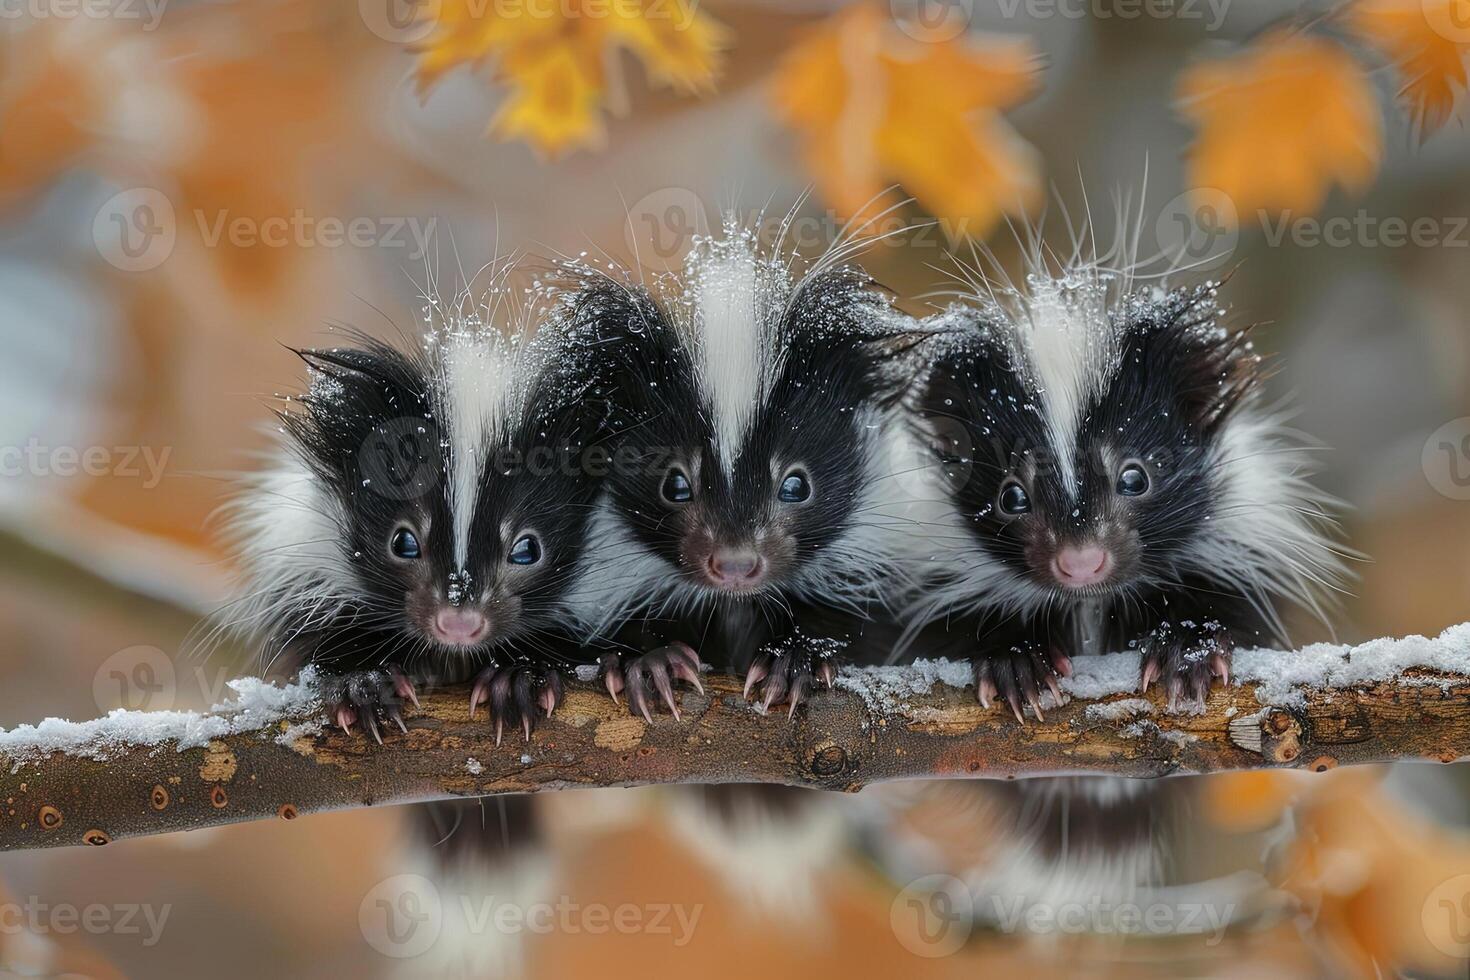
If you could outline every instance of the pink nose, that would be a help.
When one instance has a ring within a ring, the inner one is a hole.
[[[714,552],[708,560],[708,573],[715,583],[723,587],[752,588],[760,582],[764,574],[764,564],[760,556],[753,551],[720,549]]]
[[[471,645],[482,639],[488,629],[488,619],[477,610],[448,607],[439,609],[433,620],[433,632],[437,640],[450,645]]]
[[[1062,585],[1070,587],[1081,587],[1094,584],[1108,578],[1112,565],[1111,555],[1104,549],[1094,544],[1080,547],[1062,547],[1053,558],[1053,574]]]

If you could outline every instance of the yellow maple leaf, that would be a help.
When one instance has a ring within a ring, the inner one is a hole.
[[[950,233],[981,237],[1005,213],[1021,213],[1041,194],[1037,154],[1006,122],[999,111],[1023,100],[1036,88],[1039,62],[1029,40],[992,37],[923,41],[899,31],[874,5],[862,4],[835,16],[792,50],[776,74],[773,93],[778,114],[798,132],[802,157],[830,204],[846,214],[857,214],[895,180],[931,213],[951,223]]]
[[[503,138],[521,138],[553,157],[574,148],[598,146],[604,138],[604,111],[609,100],[609,61],[626,49],[642,63],[652,82],[686,94],[712,90],[726,39],[726,29],[698,10],[695,0],[444,0],[434,8],[432,30],[418,48],[417,76],[421,93],[456,66],[485,62],[492,65],[495,79],[508,87],[507,99],[492,123],[492,130]]]
[[[1470,52],[1470,0],[1361,0],[1346,10],[1347,25],[1358,35],[1393,61],[1402,80],[1399,96],[1408,105],[1417,131],[1427,138],[1450,117],[1458,94],[1467,88],[1466,57]]]
[[[1371,86],[1360,67],[1338,44],[1325,38],[1281,31],[1267,35],[1235,55],[1198,64],[1181,74],[1177,88],[1179,110],[1197,126],[1198,135],[1187,156],[1191,186],[1220,190],[1232,200],[1237,216],[1258,210],[1312,212],[1320,206],[1334,181],[1350,191],[1361,191],[1374,178],[1380,162],[1382,137],[1379,112]]]

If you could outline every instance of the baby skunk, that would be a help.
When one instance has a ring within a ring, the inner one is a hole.
[[[832,684],[835,652],[861,634],[864,620],[878,613],[898,571],[885,538],[899,531],[903,485],[893,469],[902,427],[894,424],[904,354],[915,343],[911,325],[861,271],[841,263],[848,250],[839,245],[802,275],[794,275],[779,250],[763,250],[754,234],[728,221],[722,236],[698,242],[678,279],[662,283],[661,295],[584,265],[567,269],[575,283],[563,307],[574,334],[595,351],[618,414],[609,420],[612,461],[606,497],[594,518],[587,574],[580,578],[571,601],[588,639],[612,644],[614,651],[603,657],[603,676],[614,697],[626,691],[631,708],[647,716],[654,693],[677,715],[671,679],[697,684],[701,659],[742,673],[764,708],[787,702],[794,713],[814,682]]]
[[[1286,599],[1319,610],[1314,589],[1339,583],[1342,567],[1328,536],[1327,500],[1307,482],[1305,454],[1262,401],[1262,365],[1243,333],[1225,330],[1212,281],[1189,289],[1133,288],[1127,276],[1080,264],[1051,275],[1042,269],[1027,277],[1025,291],[999,288],[974,305],[950,309],[933,325],[949,335],[917,397],[917,410],[937,442],[950,518],[925,546],[934,573],[909,609],[914,626],[946,622],[949,637],[975,659],[979,701],[1000,697],[1021,721],[1024,702],[1040,716],[1040,687],[1069,672],[1073,653],[1141,649],[1140,690],[1161,679],[1172,703],[1203,700],[1213,679],[1227,680],[1234,646],[1285,640],[1277,603]]]
[[[931,573],[909,605],[910,631],[924,630],[932,649],[972,658],[980,703],[1000,699],[1023,725],[1025,704],[1041,718],[1041,689],[1069,673],[1072,655],[1140,649],[1140,690],[1162,680],[1171,707],[1202,702],[1214,680],[1228,681],[1234,647],[1284,641],[1279,603],[1294,602],[1320,613],[1316,587],[1339,585],[1344,569],[1329,537],[1328,499],[1308,483],[1307,454],[1263,401],[1263,368],[1244,333],[1226,330],[1214,282],[1186,288],[1135,287],[1128,275],[1081,261],[1053,272],[1036,260],[1023,289],[986,286],[985,297],[932,318],[939,350],[913,405],[938,454],[930,472],[949,511],[921,544]],[[952,801],[978,821],[973,834],[995,844],[983,865],[963,869],[984,893],[1050,904],[1073,900],[1131,901],[1173,872],[1170,842],[1188,831],[1194,781],[1064,777],[931,788],[932,801]]]
[[[469,711],[486,702],[499,739],[507,723],[530,732],[538,714],[549,715],[561,697],[561,680],[553,665],[567,597],[577,574],[596,483],[582,463],[584,416],[576,369],[555,330],[501,332],[501,310],[515,302],[501,273],[483,301],[430,302],[422,346],[407,351],[358,335],[352,347],[298,351],[311,375],[310,389],[278,411],[282,445],[234,505],[233,528],[247,586],[237,622],[264,642],[268,662],[315,666],[325,679],[334,719],[345,731],[358,721],[379,742],[381,722],[402,726],[399,699],[416,700],[415,684],[476,679]]]

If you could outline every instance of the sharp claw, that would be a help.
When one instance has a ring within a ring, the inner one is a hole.
[[[550,718],[564,693],[560,674],[554,670],[545,675],[543,686],[538,694],[538,702],[544,711],[545,718]]]
[[[702,664],[696,651],[687,644],[676,641],[668,645],[670,649],[677,659],[687,661],[697,675],[701,669]]]
[[[645,722],[651,725],[653,720],[647,704],[647,699],[641,677],[628,687],[629,707],[638,712],[644,718]]]
[[[397,725],[404,734],[407,734],[407,729],[402,717],[400,709],[396,706],[391,706],[385,713],[388,719]]]
[[[1053,664],[1057,672],[1063,677],[1070,678],[1073,673],[1073,665],[1071,659],[1064,654],[1056,653],[1053,658]]]
[[[483,681],[477,681],[471,690],[469,701],[469,718],[473,721],[476,717],[477,709],[480,704],[488,702],[488,685]]]
[[[795,711],[805,698],[810,686],[810,676],[803,672],[793,681],[788,697],[789,703],[788,720],[794,718]]]
[[[1060,704],[1063,696],[1058,683],[1055,677],[1049,673],[1044,675],[1045,681],[1058,704]]]
[[[364,726],[371,734],[374,739],[379,745],[383,744],[378,724],[376,719],[371,711],[365,711],[363,714]]]
[[[1027,696],[1027,700],[1032,709],[1035,713],[1039,721],[1045,721],[1037,694],[1033,691],[1028,691]]]
[[[344,706],[339,706],[335,712],[335,719],[337,724],[345,734],[351,734],[351,728],[356,719],[356,714],[350,707]]]
[[[503,737],[503,718],[497,714],[495,722],[495,741],[497,748],[501,745]]]
[[[830,690],[834,687],[837,670],[836,663],[829,659],[823,658],[818,661],[815,671],[816,678],[823,683],[826,689]]]
[[[525,742],[530,743],[532,732],[532,716],[528,713],[522,715],[522,728]]]
[[[1211,657],[1210,664],[1214,673],[1220,677],[1222,686],[1229,686],[1230,668],[1229,664],[1223,655],[1216,654]]]
[[[668,672],[662,664],[655,661],[650,665],[649,672],[654,688],[671,712],[676,721],[681,720],[679,710],[674,695]]]
[[[675,677],[692,685],[701,695],[704,691],[697,668],[693,667],[687,660],[681,657],[675,657],[670,659],[670,670]]]
[[[991,705],[991,700],[996,696],[998,692],[992,680],[988,678],[982,678],[977,683],[977,696],[983,708],[988,709]]]
[[[393,682],[394,689],[398,696],[411,702],[415,708],[421,708],[413,683],[402,672],[395,669],[390,672]]]
[[[753,661],[747,673],[743,691],[743,698],[748,700],[754,687],[769,675],[769,667],[765,658],[761,657]]]
[[[1159,678],[1161,669],[1158,663],[1150,658],[1145,661],[1143,669],[1140,690],[1141,693],[1146,693],[1153,682]]]
[[[1023,727],[1026,725],[1019,698],[1013,689],[1006,697],[1008,703],[1012,709],[1014,715],[1018,721]]]

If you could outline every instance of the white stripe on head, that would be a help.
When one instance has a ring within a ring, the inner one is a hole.
[[[727,227],[727,237],[692,254],[684,270],[692,317],[691,327],[703,385],[711,400],[718,451],[725,470],[730,472],[756,411],[768,395],[770,382],[779,367],[778,318],[787,284],[759,254],[755,241],[749,235]]]
[[[527,387],[523,375],[527,369],[520,355],[524,348],[517,338],[509,338],[493,328],[485,327],[473,330],[457,330],[440,334],[435,385],[436,408],[447,442],[447,489],[452,519],[455,562],[460,569],[468,563],[469,535],[477,504],[477,492],[486,461],[498,441],[504,438]]]
[[[1016,295],[1009,313],[1017,349],[1026,367],[1025,381],[1043,400],[1054,460],[1067,488],[1075,495],[1078,488],[1075,459],[1078,432],[1087,403],[1098,394],[1116,368],[1118,355],[1117,330],[1107,310],[1113,278],[1090,269],[1073,269],[1056,278],[1040,274],[1029,275],[1027,296]]]

